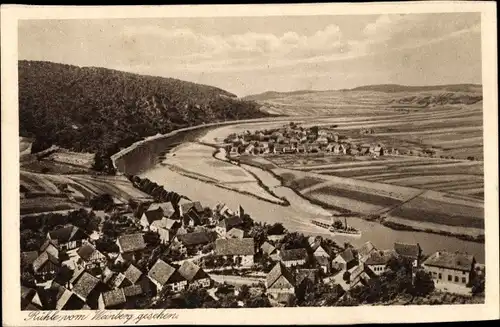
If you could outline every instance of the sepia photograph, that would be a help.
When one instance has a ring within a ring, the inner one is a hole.
[[[455,11],[426,4],[365,4],[364,11],[353,5],[257,5],[237,6],[231,15],[214,6],[132,7],[119,11],[77,8],[35,11],[27,7],[2,8],[2,21],[9,11],[17,13],[8,52],[2,40],[2,84],[9,77],[10,89],[2,89],[2,128],[10,137],[2,142],[2,155],[8,150],[15,162],[9,172],[2,163],[2,190],[9,180],[9,196],[2,192],[2,203],[11,202],[9,214],[3,213],[3,258],[17,269],[10,273],[8,301],[23,314],[20,324],[92,324],[112,319],[128,323],[163,323],[179,315],[193,323],[190,313],[202,308],[220,322],[222,309],[232,309],[230,321],[251,323],[254,310],[268,308],[264,315],[312,310],[349,310],[353,322],[378,322],[374,317],[355,321],[366,310],[414,309],[416,317],[427,310],[449,313],[492,305],[498,310],[498,177],[496,54],[495,4],[453,2]],[[321,311],[327,322],[336,323],[327,311]],[[494,46],[485,46],[486,37]]]

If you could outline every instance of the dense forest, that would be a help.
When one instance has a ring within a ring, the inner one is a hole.
[[[166,133],[179,128],[211,122],[269,116],[265,113],[258,110],[259,106],[254,102],[241,100],[231,93],[214,87],[187,82],[175,79],[140,75],[102,68],[89,67],[85,68],[57,63],[34,61],[19,61],[19,95],[20,135],[36,138],[31,152],[37,152],[54,144],[73,150],[100,153],[106,157],[120,149],[144,137],[158,133]]]

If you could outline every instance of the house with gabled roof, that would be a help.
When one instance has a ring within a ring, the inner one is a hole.
[[[88,304],[93,309],[97,308],[98,300],[100,293],[100,288],[97,286],[100,284],[100,280],[96,277],[85,271],[79,277],[76,281],[73,286],[72,292],[77,295],[80,299]]]
[[[185,254],[189,251],[191,251],[197,247],[203,245],[213,242],[216,238],[216,233],[211,231],[201,231],[199,232],[195,232],[177,235],[173,238],[172,242],[172,246],[176,247],[180,252]]]
[[[40,301],[37,290],[21,285],[21,310],[28,310],[32,311],[34,307],[36,309],[34,310],[39,310],[43,308],[43,306],[41,302]]]
[[[244,238],[242,239],[217,239],[215,242],[215,255],[221,256],[225,259],[231,258],[236,266],[249,267],[253,265],[254,263],[255,246],[253,238]]]
[[[300,249],[296,249],[280,250],[279,255],[279,260],[287,267],[300,266],[305,264],[308,260],[308,255],[307,250],[303,248],[298,248]]]
[[[139,282],[140,279],[143,275],[142,271],[132,264],[130,264],[123,274],[124,274],[125,278],[131,282],[131,284],[135,284]]]
[[[116,289],[101,293],[98,303],[98,308],[102,310],[103,309],[123,309],[127,300],[123,288]]]
[[[157,220],[152,223],[150,227],[150,230],[158,234],[160,238],[160,240],[163,244],[167,243],[172,240],[173,237],[175,237],[177,230],[181,225],[180,221],[166,218],[162,218],[161,220]]]
[[[370,256],[371,252],[376,251],[378,251],[377,250],[373,244],[369,241],[367,241],[360,247],[356,250],[359,262],[364,262]]]
[[[58,247],[61,250],[70,250],[81,246],[83,241],[89,239],[89,237],[82,229],[71,224],[65,226],[54,230],[47,233],[47,239],[57,241]]]
[[[153,283],[156,287],[157,293],[164,289],[166,287],[175,292],[178,292],[184,289],[187,285],[187,280],[173,267],[159,258],[150,270],[149,269],[148,276]]]
[[[422,250],[419,244],[420,243],[412,244],[394,242],[394,251],[400,256],[409,260],[414,268],[419,267],[421,262],[420,262],[422,255]]]
[[[179,267],[178,271],[185,279],[189,285],[194,285],[202,287],[210,287],[211,283],[211,280],[208,274],[200,267],[191,261],[185,260],[181,266]]]
[[[320,273],[319,269],[306,269],[300,268],[302,269],[297,269],[294,274],[295,276],[295,280],[296,292],[300,289],[304,290],[302,289],[305,287],[303,287],[306,282],[309,282],[314,285],[320,282]]]
[[[40,296],[44,299],[41,301],[45,303],[44,308],[46,310],[74,310],[85,309],[86,305],[85,301],[82,299],[75,293],[57,283],[52,282],[49,288],[40,292],[44,293]],[[51,306],[55,304],[54,308]]]
[[[286,303],[290,297],[295,295],[295,279],[292,273],[282,262],[278,262],[271,270],[267,275],[265,283],[266,288],[266,292],[269,297],[277,301]]]
[[[181,216],[183,216],[192,210],[199,214],[203,213],[204,209],[200,202],[198,201],[193,201],[195,202],[187,201],[189,202],[182,203],[179,208],[179,209]]]
[[[46,252],[57,258],[59,258],[59,248],[58,241],[56,240],[51,240],[47,239],[42,245],[39,250],[39,252]]]
[[[144,212],[141,217],[139,221],[140,225],[142,226],[144,230],[149,230],[152,223],[163,218],[163,212],[158,206],[156,209],[152,210],[149,209]]]
[[[102,268],[106,265],[107,257],[99,251],[90,243],[86,243],[78,249],[77,254],[79,258],[77,264],[81,266],[85,269],[92,269],[98,267]]]
[[[123,235],[118,237],[116,242],[118,246],[121,254],[117,257],[116,262],[120,262],[135,261],[135,253],[142,250],[146,248],[146,245],[142,233],[131,234]]]
[[[348,248],[338,254],[332,261],[332,265],[335,269],[342,270],[348,270],[357,265],[357,261],[351,248]]]
[[[37,281],[46,281],[54,278],[60,269],[60,263],[59,259],[48,253],[44,251],[33,261],[32,265],[34,273],[34,276]]]
[[[368,268],[370,268],[372,272],[376,275],[380,275],[386,271],[389,260],[398,254],[393,250],[382,250],[380,251],[372,251],[366,260],[365,259],[364,265]]]
[[[260,249],[262,254],[268,255],[271,259],[277,261],[278,259],[278,250],[273,245],[266,241],[261,245]]]
[[[472,277],[476,261],[474,256],[466,253],[457,252],[437,251],[426,259],[422,264],[423,269],[430,273],[435,283],[440,286],[442,285],[451,284],[464,287],[469,287],[469,283]],[[449,291],[453,292],[453,288]]]
[[[231,230],[233,228],[241,226],[243,222],[242,218],[238,216],[234,216],[226,218],[225,218],[219,221],[215,229],[218,234],[222,236],[225,236],[227,232]]]

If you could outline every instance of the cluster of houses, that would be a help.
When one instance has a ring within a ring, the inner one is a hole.
[[[311,128],[305,128],[294,125],[285,125],[284,127],[273,130],[257,131],[253,133],[249,131],[238,135],[232,135],[226,139],[226,150],[231,156],[235,156],[243,154],[257,155],[264,154],[281,154],[304,153],[330,153],[336,155],[357,155],[370,156],[395,155],[399,154],[398,150],[394,148],[388,149],[379,144],[356,144],[344,137],[327,129]]]
[[[449,291],[464,294],[470,293],[469,282],[473,275],[476,263],[472,255],[442,251],[436,252],[423,261],[422,250],[419,244],[411,244],[395,243],[393,249],[385,250],[378,250],[371,242],[367,242],[357,249],[347,248],[332,257],[318,239],[310,238],[310,243],[314,258],[319,263],[320,269],[312,269],[303,267],[307,261],[308,256],[306,249],[297,249],[279,252],[275,257],[277,263],[267,276],[266,281],[267,294],[278,302],[286,302],[291,295],[295,295],[300,287],[304,275],[314,275],[314,281],[318,282],[321,276],[330,275],[329,277],[323,278],[323,282],[331,282],[342,287],[345,292],[360,284],[366,284],[372,278],[376,278],[389,269],[388,264],[391,258],[398,257],[405,258],[411,262],[413,275],[420,269],[430,273],[437,288],[445,289]],[[270,246],[265,245],[266,252]]]
[[[286,235],[268,235],[266,240],[260,247],[248,234],[244,220],[245,213],[241,206],[234,212],[222,203],[215,206],[208,215],[201,203],[182,200],[175,209],[171,202],[146,204],[133,214],[141,230],[131,234],[121,235],[116,238],[117,253],[103,253],[96,248],[96,240],[76,226],[67,225],[48,232],[45,241],[38,251],[22,252],[21,257],[22,264],[31,266],[37,287],[22,286],[22,310],[61,310],[135,308],[137,301],[151,299],[164,290],[179,292],[191,285],[208,288],[213,286],[208,267],[204,262],[206,257],[218,258],[221,262],[240,269],[257,269],[256,258],[267,256],[273,261],[274,266],[267,275],[265,284],[268,297],[280,303],[296,292],[304,280],[334,282],[346,290],[381,274],[386,270],[391,257],[400,256],[410,259],[415,269],[424,269],[431,273],[435,283],[453,284],[465,287],[469,282],[475,263],[473,256],[458,253],[436,252],[422,262],[422,250],[418,244],[395,244],[392,250],[378,250],[369,241],[357,249],[347,248],[340,252],[332,250],[320,237],[309,237],[309,248],[280,249],[279,243]],[[144,235],[151,232],[156,233],[161,243],[166,244],[170,252],[174,250],[182,255],[182,260],[167,262],[159,257],[148,268],[137,264],[147,247]],[[122,269],[117,269],[114,265],[120,265]]]
[[[31,266],[36,287],[22,287],[22,305],[24,310],[61,310],[134,308],[137,299],[150,299],[163,290],[168,289],[173,292],[178,292],[191,285],[210,287],[213,283],[207,273],[192,260],[183,260],[175,264],[159,259],[148,269],[141,269],[137,264],[147,248],[144,236],[147,232],[156,233],[161,243],[167,244],[169,250],[175,250],[188,259],[201,254],[205,246],[210,246],[208,253],[227,260],[231,260],[231,264],[250,268],[254,263],[255,248],[253,238],[244,238],[245,234],[242,228],[244,211],[241,207],[235,212],[222,203],[214,207],[210,216],[205,214],[206,209],[200,203],[182,200],[177,205],[177,211],[171,203],[142,203],[136,212],[132,214],[141,230],[131,234],[120,235],[116,239],[117,253],[103,253],[97,249],[96,242],[99,238],[91,237],[82,229],[70,224],[55,229],[47,233],[46,240],[38,251],[22,252],[21,257],[22,265]],[[122,265],[122,271],[113,270],[114,265]]]

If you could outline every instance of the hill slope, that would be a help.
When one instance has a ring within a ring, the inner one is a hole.
[[[82,68],[75,66],[39,61],[19,61],[19,93],[20,135],[34,138],[33,153],[54,144],[77,151],[112,153],[146,136],[169,132],[175,129],[214,121],[263,117],[269,115],[260,111],[256,103],[237,99],[235,95],[218,88],[167,78],[140,75],[95,67]]]

